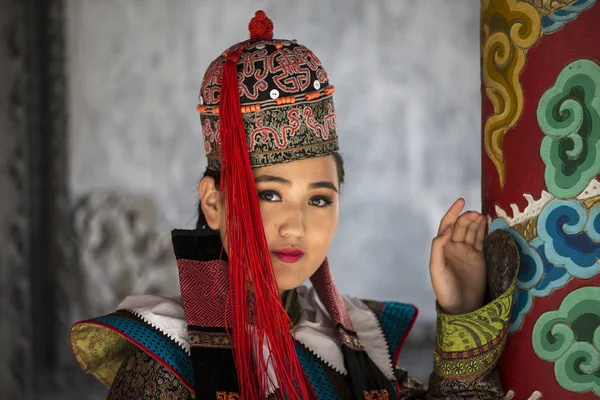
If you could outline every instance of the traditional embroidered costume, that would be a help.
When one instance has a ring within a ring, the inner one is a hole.
[[[71,330],[72,349],[81,367],[110,388],[109,399],[193,398],[223,400],[273,398],[304,399],[498,399],[504,395],[494,366],[504,347],[518,261],[517,249],[508,234],[498,231],[486,239],[485,253],[488,270],[488,303],[479,310],[465,315],[446,315],[438,308],[436,350],[429,388],[411,378],[397,362],[403,344],[418,313],[412,305],[390,302],[363,301],[339,294],[326,259],[311,278],[312,288],[301,287],[279,294],[266,245],[251,168],[331,154],[339,148],[333,101],[334,89],[318,58],[307,48],[294,41],[273,39],[272,23],[260,10],[250,24],[251,39],[232,46],[210,64],[202,83],[198,105],[209,169],[220,172],[221,190],[227,205],[227,254],[223,249],[219,233],[206,228],[190,231],[174,230],[173,243],[179,269],[181,296],[179,300],[146,295],[128,297],[109,315],[76,323]]]

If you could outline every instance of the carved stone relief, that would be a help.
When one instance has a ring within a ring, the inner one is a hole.
[[[131,195],[120,192],[91,192],[76,203],[74,214],[74,225],[79,255],[78,259],[82,296],[81,308],[74,313],[74,319],[101,315],[111,311],[127,296],[133,294],[153,294],[171,296],[178,295],[179,289],[176,263],[172,248],[170,234],[166,231],[160,231],[156,224],[156,210],[152,201],[147,197]]]

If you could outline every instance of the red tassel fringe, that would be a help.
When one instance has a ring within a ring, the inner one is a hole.
[[[268,374],[268,365],[272,365],[279,392],[278,399],[317,399],[315,394],[300,364],[295,351],[295,343],[290,331],[292,325],[282,305],[264,232],[259,203],[249,157],[246,135],[243,123],[239,96],[236,64],[239,58],[239,52],[232,52],[225,63],[220,97],[221,141],[221,192],[226,198],[226,236],[229,264],[230,300],[235,363],[240,387],[240,395],[244,400],[264,399],[267,388],[273,388],[273,379]],[[264,343],[270,347],[270,354],[265,355],[262,350]]]

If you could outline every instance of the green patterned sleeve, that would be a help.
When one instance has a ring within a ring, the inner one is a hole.
[[[498,231],[489,235],[486,240],[485,251],[486,263],[488,267],[488,304],[477,310],[463,315],[447,315],[437,306],[436,348],[434,355],[434,370],[430,378],[426,399],[502,399],[504,394],[496,365],[503,350],[506,339],[519,260],[517,247],[510,235],[504,232]]]

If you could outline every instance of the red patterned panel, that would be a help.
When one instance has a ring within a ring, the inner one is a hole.
[[[356,331],[354,327],[348,313],[342,297],[337,288],[336,284],[334,283],[330,268],[326,259],[320,267],[311,278],[311,282],[320,299],[323,303],[335,324],[340,324],[345,328],[352,331]]]
[[[226,307],[228,303],[228,291],[229,286],[226,262],[220,261],[201,262],[193,260],[179,259],[178,263],[182,300],[187,323],[191,325],[206,327],[222,327],[226,325]],[[230,316],[227,316],[227,326],[231,325]]]

